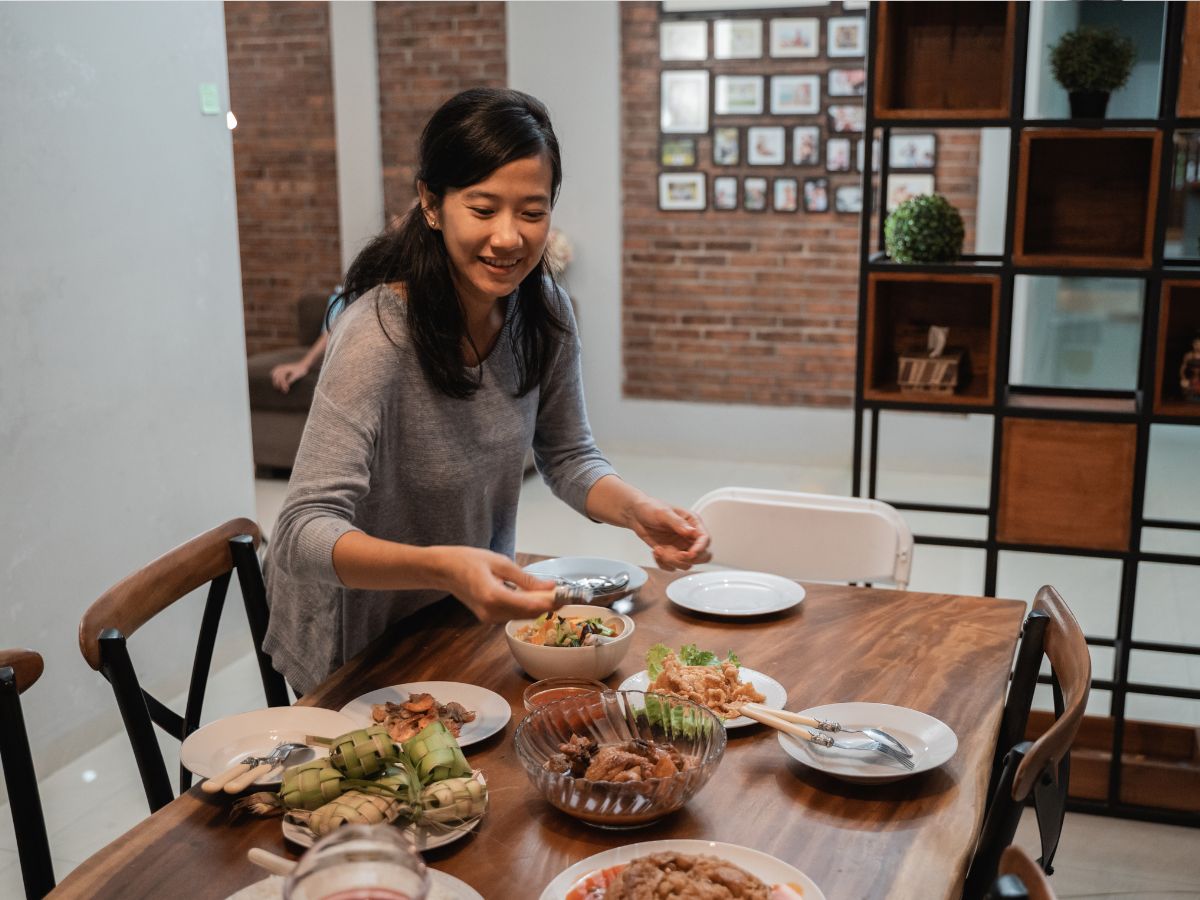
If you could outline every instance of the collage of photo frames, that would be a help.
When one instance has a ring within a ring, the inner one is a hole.
[[[768,69],[761,74],[726,74],[707,68],[663,68],[660,73],[660,168],[658,179],[658,208],[667,211],[739,210],[755,212],[861,213],[862,183],[837,176],[863,172],[866,19],[862,14],[848,15],[661,20],[658,58],[667,64],[739,61],[808,59],[829,62],[825,72],[812,74],[772,74]],[[936,135],[930,133],[892,134],[889,150],[888,211],[910,196],[935,191]],[[708,172],[695,170],[708,162],[700,159],[699,136],[711,136],[711,197]],[[755,167],[782,168],[796,173],[770,177],[752,173]],[[842,13],[866,8],[867,2],[841,2]],[[731,117],[756,117],[756,124],[727,124]]]

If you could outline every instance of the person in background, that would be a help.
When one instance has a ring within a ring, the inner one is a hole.
[[[339,300],[343,286],[338,285],[328,300],[321,333],[301,359],[291,363],[282,363],[272,368],[270,375],[272,384],[281,393],[288,393],[292,384],[305,377],[316,363],[322,360],[327,346],[329,329],[342,305]]]
[[[556,282],[545,258],[552,211],[562,179],[559,146],[544,105],[512,89],[472,89],[449,99],[431,118],[420,138],[417,181],[419,198],[399,228],[378,236],[353,260],[344,283],[345,308],[334,328],[266,565],[270,618],[264,649],[295,690],[306,694],[388,627],[424,606],[452,594],[483,622],[535,616],[554,609],[554,582],[529,575],[514,563],[516,516],[526,452],[532,446],[538,469],[556,496],[590,519],[629,528],[652,549],[655,563],[670,571],[710,560],[708,533],[696,515],[646,495],[620,478],[593,441],[584,405],[579,339],[569,299]]]

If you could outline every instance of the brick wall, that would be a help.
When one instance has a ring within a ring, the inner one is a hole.
[[[853,399],[857,315],[859,215],[832,212],[834,187],[858,182],[858,173],[826,173],[822,167],[713,166],[711,131],[714,125],[744,126],[753,125],[782,124],[790,130],[793,125],[820,124],[828,137],[827,116],[710,117],[710,134],[697,139],[697,170],[708,173],[709,209],[703,212],[659,212],[657,176],[663,169],[659,163],[659,72],[664,68],[708,68],[716,74],[822,74],[842,61],[770,58],[766,51],[768,14],[749,14],[764,21],[764,58],[755,60],[712,60],[705,62],[661,62],[658,49],[659,3],[622,2],[623,276],[624,393],[628,397],[783,406],[849,407]],[[711,209],[713,176],[829,177],[830,213],[719,211]],[[963,211],[968,227],[967,248],[972,247],[978,156],[977,132],[939,132],[937,189]],[[824,18],[841,13],[837,4],[774,13]],[[838,98],[834,103],[862,103],[856,98]],[[862,60],[845,60],[847,68]]]
[[[504,87],[507,79],[505,16],[504,2],[380,2],[376,4],[376,24],[379,64],[380,117],[385,207],[389,220],[407,211],[416,195],[413,189],[417,145],[421,128],[440,104],[463,89],[480,86]]]
[[[328,6],[319,2],[226,2],[225,11],[231,106],[238,120],[233,143],[247,343],[248,354],[297,343],[295,301],[302,293],[329,291],[341,278],[335,141]]]

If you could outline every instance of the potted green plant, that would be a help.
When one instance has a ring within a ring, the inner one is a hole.
[[[958,259],[961,255],[965,232],[963,220],[958,211],[940,194],[914,196],[900,204],[885,220],[885,245],[888,256],[895,261],[903,263],[948,262]]]
[[[1069,93],[1072,118],[1104,118],[1110,93],[1120,88],[1127,82],[1135,60],[1135,47],[1133,41],[1112,27],[1100,27],[1084,25],[1065,34],[1051,47],[1050,62],[1054,77]]]

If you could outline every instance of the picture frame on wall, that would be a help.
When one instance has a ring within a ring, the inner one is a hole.
[[[659,58],[664,61],[702,61],[708,58],[708,26],[706,21],[669,21],[660,23]]]
[[[665,211],[700,211],[707,209],[707,192],[706,175],[702,172],[659,173],[659,209]]]
[[[743,209],[750,211],[764,211],[767,207],[767,197],[768,183],[766,177],[744,177],[743,182]]]
[[[769,23],[769,56],[776,58],[816,58],[820,51],[820,35],[819,20],[815,18],[772,18]]]
[[[785,75],[771,77],[771,99],[770,112],[775,115],[811,115],[819,112],[821,100],[820,75]]]
[[[863,105],[829,105],[828,110],[830,125],[830,130],[836,133],[860,133],[864,131],[865,121],[865,114]]]
[[[828,73],[828,92],[831,97],[852,97],[865,95],[866,79],[865,69],[861,67],[855,68],[831,68]]]
[[[787,177],[773,179],[773,209],[777,212],[796,212],[799,208],[798,183],[797,178]]]
[[[762,57],[762,21],[758,19],[719,19],[713,22],[713,54],[715,59],[757,59]]]
[[[717,210],[736,210],[738,206],[738,178],[734,176],[718,176],[713,179],[713,208]]]
[[[781,126],[755,126],[747,129],[747,162],[751,165],[784,165],[786,160],[785,153],[785,128]]]
[[[715,82],[714,115],[757,115],[763,113],[764,99],[764,91],[763,76],[757,75],[744,76],[738,75],[716,75]]]
[[[830,172],[851,172],[851,142],[849,138],[829,138],[826,143],[826,170]]]
[[[914,134],[892,134],[889,143],[889,164],[891,168],[909,170],[933,170],[936,166],[936,135],[932,133]]]
[[[865,18],[860,16],[832,17],[827,20],[827,34],[826,55],[831,58],[858,57],[864,56],[866,47]]]
[[[709,73],[705,70],[668,70],[661,73],[660,86],[660,130],[667,134],[707,133],[708,129],[709,89]]]
[[[689,137],[668,137],[664,136],[661,141],[660,148],[660,164],[665,167],[691,167],[696,165],[696,139]]]
[[[841,213],[849,213],[856,214],[862,212],[862,187],[858,185],[840,185],[835,190],[835,211]]]
[[[803,209],[809,213],[823,213],[829,211],[829,180],[825,177],[817,177],[815,178],[805,178],[803,188]]]
[[[886,209],[889,214],[906,200],[919,195],[935,193],[935,180],[933,174],[907,174],[889,173],[887,188],[887,204]]]
[[[713,130],[713,164],[723,166],[737,165],[740,160],[740,133],[738,127],[718,127]]]
[[[793,130],[792,144],[793,150],[792,161],[795,166],[815,166],[820,164],[821,130],[816,126],[795,126]]]

